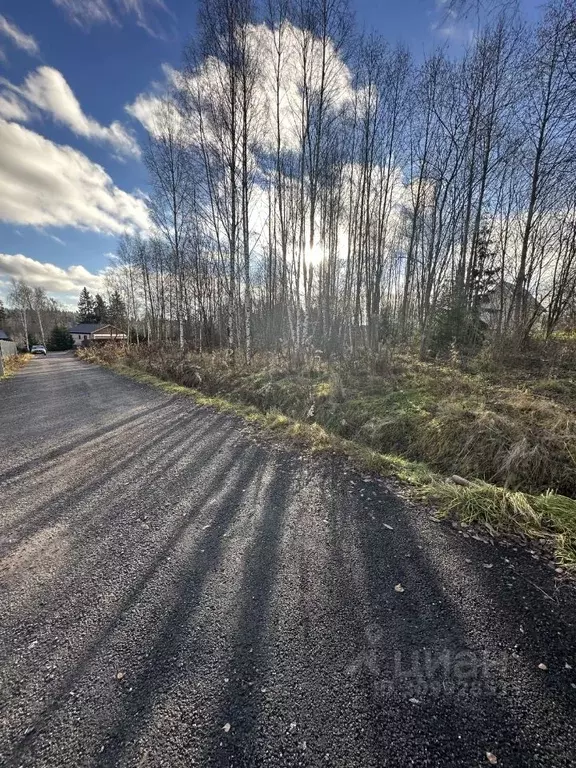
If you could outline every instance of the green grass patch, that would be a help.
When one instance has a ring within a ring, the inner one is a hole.
[[[463,486],[447,482],[435,481],[423,489],[423,495],[438,506],[440,517],[453,516],[468,524],[480,524],[491,533],[511,533],[547,541],[552,544],[557,562],[571,571],[576,571],[576,500],[551,492],[539,495],[532,495],[500,487],[479,481]]]

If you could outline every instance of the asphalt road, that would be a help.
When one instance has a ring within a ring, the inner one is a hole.
[[[238,766],[336,766],[346,768],[385,766],[508,766],[576,766],[575,590],[549,564],[514,546],[475,539],[403,501],[384,482],[360,476],[339,459],[313,459],[274,444],[246,429],[238,419],[199,408],[65,355],[32,360],[15,378],[0,384],[0,764],[4,766]]]

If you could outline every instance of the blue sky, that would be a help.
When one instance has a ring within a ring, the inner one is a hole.
[[[142,125],[125,110],[139,96],[165,81],[162,65],[178,66],[185,41],[194,30],[197,6],[192,0],[123,0],[3,0],[0,12],[0,187],[0,259],[0,295],[5,294],[10,277],[21,277],[69,303],[84,282],[96,290],[100,284],[98,275],[107,265],[122,229],[141,230],[145,217],[146,171],[138,152],[147,142]],[[392,42],[401,40],[418,56],[442,42],[455,46],[469,33],[470,23],[449,21],[435,0],[352,0],[359,29],[375,29]],[[535,7],[534,0],[525,0],[530,13]]]

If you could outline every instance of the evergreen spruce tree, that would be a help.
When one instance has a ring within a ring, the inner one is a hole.
[[[451,347],[468,354],[473,354],[479,350],[484,341],[486,326],[481,319],[482,305],[495,287],[500,268],[490,266],[493,261],[488,231],[484,226],[480,231],[475,248],[475,256],[466,291],[461,290],[455,285],[446,293],[440,302],[436,314],[431,342],[432,351],[438,354],[448,351]]]
[[[58,325],[53,328],[49,338],[48,346],[51,351],[65,351],[73,348],[74,344],[72,336],[68,329]]]
[[[116,289],[110,296],[108,307],[108,322],[122,330],[126,324],[126,306],[119,293]]]
[[[95,322],[104,324],[108,322],[108,309],[104,300],[102,296],[97,293],[94,298],[94,308]]]
[[[88,290],[84,287],[81,292],[78,303],[77,318],[77,323],[93,323],[97,322],[96,317],[96,312],[94,300]]]

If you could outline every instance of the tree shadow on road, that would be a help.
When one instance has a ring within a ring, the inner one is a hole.
[[[349,487],[342,478],[343,463],[336,460],[323,478],[321,470],[296,499],[294,486],[267,504],[252,544],[259,557],[247,557],[242,580],[242,611],[231,647],[227,676],[231,682],[220,691],[221,704],[200,761],[202,765],[224,766],[291,765],[407,765],[470,765],[485,760],[486,751],[497,752],[508,765],[529,766],[540,751],[531,721],[510,710],[508,697],[510,648],[498,643],[498,636],[487,627],[479,644],[477,628],[472,628],[427,548],[402,500],[379,489],[374,504]],[[383,513],[393,524],[393,532],[382,527]]]
[[[496,589],[481,563],[466,563],[478,554],[473,544],[454,541],[378,483],[364,481],[339,460],[301,462],[295,454],[260,446],[238,435],[235,420],[203,412],[188,416],[159,414],[138,457],[141,470],[126,487],[126,474],[135,467],[129,446],[138,444],[137,427],[118,444],[106,479],[90,480],[20,523],[12,532],[19,538],[63,518],[71,531],[67,551],[44,589],[16,610],[14,632],[23,632],[33,618],[46,617],[46,646],[39,661],[33,652],[17,658],[19,670],[8,673],[2,699],[14,710],[19,699],[38,694],[37,669],[54,668],[24,723],[12,727],[10,749],[0,742],[7,764],[59,764],[170,766],[333,766],[480,765],[489,750],[505,765],[535,765],[535,755],[549,757],[530,712],[542,710],[535,691],[522,681],[511,699],[510,645],[505,638],[524,609],[505,600],[495,627],[485,626],[485,607],[474,605]],[[543,696],[557,715],[557,728],[565,727],[569,711]],[[49,646],[48,639],[67,637],[68,647]],[[519,708],[518,695],[524,691],[527,701]]]
[[[178,671],[173,664],[181,642],[190,638],[184,626],[197,607],[205,580],[216,567],[224,537],[242,499],[242,489],[263,471],[262,459],[255,448],[246,447],[236,452],[236,468],[224,464],[204,486],[187,513],[175,519],[172,511],[162,512],[174,522],[169,536],[157,541],[157,546],[147,561],[126,575],[114,612],[99,630],[77,653],[47,697],[48,704],[40,710],[31,726],[34,734],[46,734],[57,724],[69,701],[69,690],[80,687],[82,680],[88,687],[99,657],[114,645],[114,636],[119,633],[131,648],[129,680],[137,695],[133,697],[128,694],[126,686],[104,691],[105,697],[113,693],[114,709],[121,708],[122,712],[109,728],[109,712],[105,710],[99,713],[106,728],[105,732],[96,727],[93,732],[106,742],[108,764],[113,764],[125,745],[138,731],[139,725],[153,704],[156,694]],[[15,762],[34,752],[34,741],[27,735],[14,746]],[[147,591],[155,594],[146,598],[151,615],[138,613],[136,620],[132,619],[132,612]],[[216,510],[206,517],[206,507],[213,495],[219,496]],[[192,533],[197,517],[208,518],[209,522]],[[84,591],[81,583],[68,588]],[[68,631],[74,632],[74,615]],[[169,577],[165,578],[164,569],[171,568]],[[106,673],[112,678],[112,671],[107,664]]]

